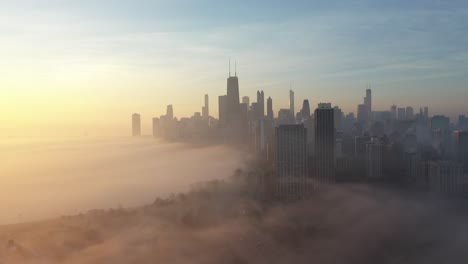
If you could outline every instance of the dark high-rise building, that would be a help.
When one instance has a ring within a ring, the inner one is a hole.
[[[240,109],[239,106],[240,102],[239,101],[239,86],[238,77],[236,76],[229,76],[227,80],[227,119],[229,123],[237,118],[238,118]]]
[[[408,106],[407,108],[406,106],[406,119],[409,120],[413,120],[414,118],[414,111],[413,107]]]
[[[322,183],[335,183],[335,157],[334,153],[335,147],[335,138],[334,115],[334,111],[330,103],[321,103],[315,111],[314,119],[315,121],[315,143],[316,167],[317,169],[315,177]]]
[[[455,146],[457,154],[457,159],[460,164],[462,164],[464,171],[465,174],[468,174],[468,131],[456,131],[455,134]]]
[[[424,108],[424,115],[425,119],[428,119],[429,117],[429,111],[427,106],[425,107]]]
[[[308,176],[307,163],[307,132],[303,125],[281,125],[276,128],[276,159],[275,163],[278,176],[276,190],[276,195],[282,197],[299,196],[303,196],[312,190],[312,182]]]
[[[396,105],[392,105],[391,108],[390,113],[391,111],[391,118],[392,120],[396,120],[397,118],[397,107]]]
[[[205,94],[204,101],[204,107],[201,109],[203,110],[202,113],[202,118],[206,121],[208,121],[209,117],[209,98],[208,94]]]
[[[398,120],[402,121],[405,120],[406,120],[406,108],[398,108],[397,110],[397,114]]]
[[[141,119],[140,114],[134,113],[132,116],[132,134],[134,137],[141,136]]]
[[[172,120],[174,119],[173,110],[173,106],[171,105],[167,105],[166,116],[168,120]]]
[[[341,109],[337,106],[336,106],[333,108],[334,112],[334,116],[335,130],[340,131],[342,130],[342,125],[343,113]]]
[[[219,113],[219,123],[224,126],[227,122],[227,110],[228,112],[227,103],[227,96],[225,95],[223,95],[218,97]]]
[[[272,101],[271,97],[268,97],[267,102],[267,117],[269,120],[273,120],[274,118],[273,108],[272,105]]]
[[[264,104],[265,100],[264,99],[264,92],[262,91],[257,91],[257,105],[256,114],[257,118],[263,118],[265,115],[264,108],[265,110]]]
[[[306,120],[310,118],[311,112],[309,102],[306,98],[303,102],[303,105],[301,110],[302,116],[303,119]]]
[[[467,117],[464,115],[459,115],[458,120],[458,129],[461,130],[468,130],[468,117]]]
[[[369,119],[369,121],[372,117],[372,92],[369,85],[367,89],[366,90],[366,97],[364,99],[364,103],[367,109],[367,116]]]
[[[357,114],[357,119],[360,124],[365,124],[369,119],[367,107],[365,104],[360,104],[358,105]]]
[[[434,129],[439,129],[448,130],[450,127],[450,120],[448,117],[441,115],[436,115],[431,118],[431,129],[436,130]]]
[[[289,98],[290,96],[289,101],[290,111],[293,117],[294,117],[295,113],[295,109],[294,96],[294,92],[291,88],[289,92]]]

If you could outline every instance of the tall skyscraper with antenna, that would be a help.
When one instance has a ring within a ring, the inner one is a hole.
[[[229,60],[229,76],[227,80],[227,116],[228,122],[229,122],[239,116],[240,109],[239,84],[236,69],[236,63],[235,66],[235,75],[231,77],[230,62]]]

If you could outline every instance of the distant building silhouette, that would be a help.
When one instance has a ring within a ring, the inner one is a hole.
[[[243,96],[242,99],[242,103],[247,104],[245,105],[250,106],[250,98],[247,96]]]
[[[273,120],[274,118],[273,108],[272,105],[272,101],[271,97],[268,97],[267,102],[267,117],[269,120]]]
[[[170,120],[174,119],[173,106],[171,105],[167,105],[166,116],[168,120]]]
[[[227,104],[228,104],[227,97],[226,95],[222,95],[217,98],[219,99],[218,102],[219,108],[218,112],[219,116],[219,122],[221,126],[224,126],[227,122],[228,109]]]
[[[337,131],[341,131],[342,129],[342,125],[343,113],[341,109],[337,106],[335,106],[334,108],[333,106],[334,114],[334,120],[335,130]]]
[[[294,92],[291,88],[289,92],[289,101],[290,111],[293,117],[294,117],[295,113],[295,107],[294,96]]]
[[[264,96],[264,92],[262,91],[257,91],[257,103],[256,114],[257,118],[263,118],[265,115],[265,109],[264,102],[265,104]]]
[[[309,102],[306,98],[303,102],[303,103],[301,111],[302,118],[305,120],[309,119],[311,115],[311,112]]]
[[[392,105],[390,111],[391,115],[391,119],[394,120],[398,119],[397,118],[397,107],[396,105]]]
[[[140,114],[134,113],[132,116],[132,134],[134,137],[141,136],[141,119]]]
[[[366,124],[369,119],[369,114],[367,106],[364,104],[360,104],[358,105],[357,114],[357,118],[359,123],[362,124]]]
[[[427,106],[425,107],[424,108],[424,115],[425,119],[428,119],[429,117],[429,110]]]
[[[153,118],[152,120],[153,136],[153,137],[157,137],[161,136],[161,123],[159,118]]]
[[[441,115],[436,115],[431,118],[431,129],[435,130],[436,129],[443,129],[448,130],[450,127],[450,120],[448,117]]]
[[[372,92],[370,88],[370,85],[368,85],[368,88],[366,90],[366,97],[364,99],[364,103],[366,107],[368,113],[367,114],[368,120],[366,121],[370,121],[372,118]]]
[[[458,129],[461,130],[468,130],[468,117],[467,117],[464,115],[459,115],[458,120]]]
[[[203,120],[208,121],[209,119],[209,98],[208,94],[205,94],[204,99],[204,105],[202,109],[202,116]]]
[[[280,125],[286,125],[295,124],[295,118],[293,114],[291,113],[290,109],[280,109],[278,113],[277,124]]]
[[[315,111],[314,119],[315,121],[315,150],[317,171],[315,177],[322,183],[335,183],[335,157],[334,153],[335,149],[335,138],[334,115],[334,111],[330,103],[320,103]]]
[[[413,120],[414,118],[414,111],[413,107],[408,106],[407,108],[406,106],[406,120]]]
[[[229,76],[227,80],[227,117],[228,123],[231,123],[239,117],[240,108],[239,107],[240,102],[239,95],[239,83],[237,75],[233,76]]]
[[[407,119],[406,112],[406,108],[397,108],[397,116],[398,120],[403,121]]]

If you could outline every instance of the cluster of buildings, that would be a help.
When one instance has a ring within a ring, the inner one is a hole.
[[[403,107],[392,106],[387,110],[378,111],[373,109],[371,87],[367,87],[363,103],[357,106],[357,116],[351,113],[345,115],[340,108],[329,103],[319,103],[312,111],[308,100],[303,100],[301,109],[296,113],[294,91],[289,91],[289,108],[281,109],[274,115],[271,96],[266,99],[264,91],[257,91],[256,102],[250,102],[249,96],[240,97],[238,76],[229,74],[226,93],[218,97],[218,119],[210,117],[209,97],[205,94],[203,110],[195,113],[192,117],[178,119],[174,117],[172,104],[167,106],[166,115],[153,119],[153,136],[174,140],[223,143],[247,148],[259,158],[274,167],[275,175],[267,179],[268,192],[278,197],[301,197],[307,195],[324,184],[333,184],[355,182],[394,183],[417,189],[452,195],[460,195],[468,192],[468,117],[461,115],[457,123],[453,125],[448,117],[440,115],[430,116],[428,107],[421,107],[417,113],[411,106]],[[132,114],[133,136],[141,135],[140,115]]]

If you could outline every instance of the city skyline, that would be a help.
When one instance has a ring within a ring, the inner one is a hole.
[[[0,53],[4,59],[0,66],[2,72],[0,97],[2,136],[40,135],[120,134],[128,125],[123,120],[129,113],[138,112],[142,115],[144,135],[151,132],[151,117],[164,113],[167,103],[174,104],[175,116],[191,116],[203,102],[203,94],[207,94],[214,99],[223,92],[228,71],[226,63],[229,57],[237,61],[237,71],[240,78],[241,96],[255,97],[256,91],[262,90],[273,99],[273,109],[287,108],[290,83],[295,92],[296,106],[306,98],[313,107],[321,102],[331,102],[346,112],[356,112],[355,107],[360,100],[362,89],[370,82],[375,93],[373,109],[386,110],[393,104],[403,107],[411,106],[415,109],[428,105],[432,112],[450,116],[453,122],[458,113],[466,114],[467,80],[468,59],[466,49],[468,40],[464,33],[467,23],[468,5],[461,1],[439,2],[418,0],[408,3],[401,1],[386,2],[360,1],[346,4],[335,2],[326,5],[315,1],[302,1],[289,4],[274,2],[266,5],[261,0],[248,5],[208,1],[192,2],[164,2],[144,1],[134,4],[123,1],[113,1],[112,5],[93,1],[28,1],[0,4],[0,28],[9,34],[2,36]],[[217,116],[216,100],[210,100],[211,115]],[[232,14],[237,12],[244,14],[241,22]],[[182,4],[188,7],[183,10],[177,7]]]

